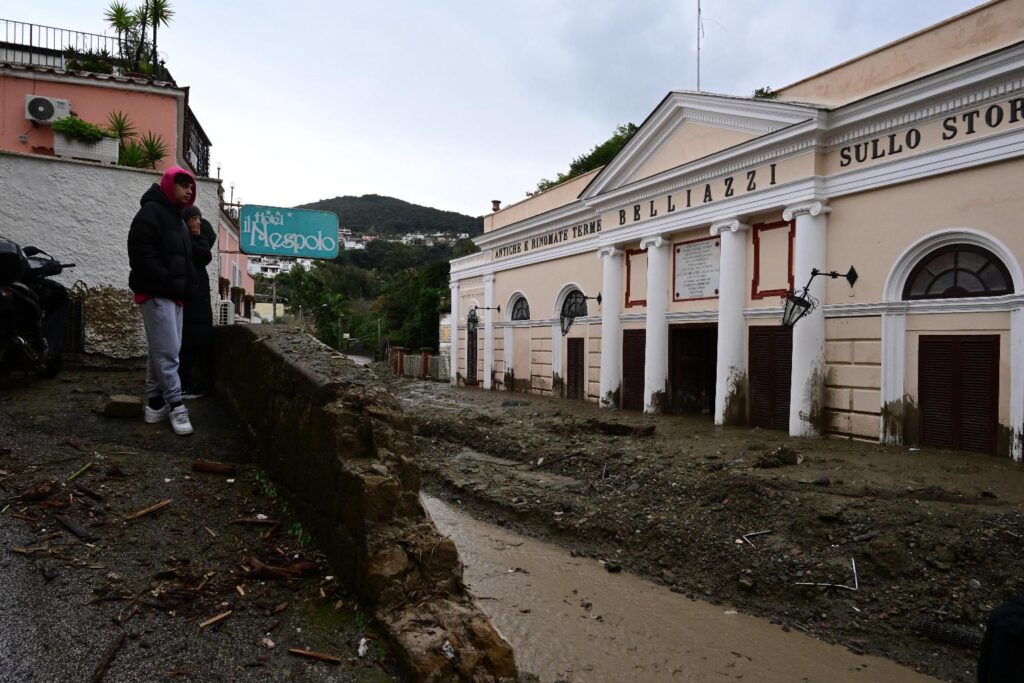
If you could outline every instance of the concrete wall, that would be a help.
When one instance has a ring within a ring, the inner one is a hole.
[[[58,280],[81,295],[85,308],[85,352],[115,359],[137,358],[146,355],[146,345],[141,319],[128,287],[127,237],[131,221],[138,210],[140,197],[161,175],[155,172],[0,151],[0,186],[4,189],[0,205],[0,234],[21,244],[37,246],[63,262],[75,262],[76,267],[63,273]],[[204,215],[215,217],[218,205],[215,181],[201,178],[198,182],[197,203]]]
[[[575,202],[578,196],[589,183],[602,169],[599,168],[560,184],[548,190],[510,205],[492,214],[484,216],[484,231],[488,232]]]
[[[303,524],[327,555],[332,567],[372,609],[392,640],[413,681],[504,680],[517,676],[511,649],[474,604],[462,584],[462,568],[454,542],[438,533],[419,502],[419,479],[413,434],[397,400],[387,392],[367,367],[360,367],[295,328],[233,326],[218,328],[216,365],[220,384],[252,434],[257,460],[264,466]],[[446,640],[456,648],[457,657],[450,661],[441,650]]]

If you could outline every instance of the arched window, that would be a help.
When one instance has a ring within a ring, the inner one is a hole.
[[[522,320],[530,320],[530,311],[528,302],[526,298],[520,295],[515,301],[512,308],[511,320],[515,321]]]
[[[903,300],[997,296],[1013,293],[1012,279],[1007,268],[999,258],[989,251],[979,246],[964,244],[956,244],[940,248],[930,253],[915,266],[907,279],[903,294]]]

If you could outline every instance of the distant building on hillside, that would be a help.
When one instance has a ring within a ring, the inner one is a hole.
[[[309,270],[312,265],[312,260],[303,258],[282,258],[274,256],[249,256],[248,271],[250,275],[261,275],[267,277],[272,278],[281,273],[288,273],[296,265],[301,265],[304,269]]]

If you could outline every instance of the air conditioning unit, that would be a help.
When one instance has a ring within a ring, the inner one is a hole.
[[[25,117],[29,120],[41,124],[50,124],[56,120],[70,116],[70,101],[65,99],[46,97],[27,94],[25,98]]]
[[[235,320],[235,307],[233,302],[229,300],[221,300],[218,302],[217,315],[217,325],[233,325]]]

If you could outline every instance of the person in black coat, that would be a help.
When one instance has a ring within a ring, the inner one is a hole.
[[[213,319],[210,281],[206,268],[212,260],[216,233],[210,222],[203,218],[198,207],[192,206],[184,211],[183,216],[190,235],[192,254],[192,264],[195,274],[196,285],[185,300],[183,325],[182,346],[180,354],[179,374],[184,398],[188,399],[201,397],[205,390],[193,377],[193,371],[198,363],[208,376],[213,337]]]
[[[148,345],[144,420],[152,425],[168,418],[175,433],[185,436],[193,432],[187,409],[182,405],[181,388],[178,370],[183,320],[182,305],[197,285],[190,237],[182,218],[182,212],[194,203],[197,189],[194,177],[185,169],[174,166],[166,171],[158,184],[152,185],[142,196],[139,210],[132,221],[127,241],[130,269],[129,282],[144,323]]]

